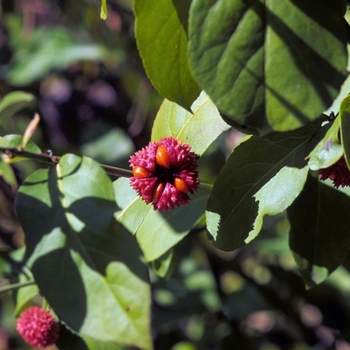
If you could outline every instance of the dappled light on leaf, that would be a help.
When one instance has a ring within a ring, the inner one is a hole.
[[[307,2],[281,0],[265,2],[255,1],[194,0],[191,5],[189,21],[189,57],[192,70],[202,89],[206,91],[232,124],[260,129],[270,127],[276,130],[290,130],[299,127],[316,118],[331,105],[346,77],[347,56],[346,45],[346,28],[343,17],[343,7],[337,2],[312,0]]]
[[[127,344],[136,344],[149,348],[149,320],[150,294],[146,268],[138,259],[141,253],[133,236],[117,223],[113,216],[116,209],[111,181],[99,165],[90,159],[65,154],[56,168],[38,170],[28,177],[21,187],[16,206],[17,211],[26,235],[28,264],[41,291],[59,317],[70,327],[82,335],[91,336],[96,340]],[[65,289],[71,283],[75,284],[68,294]],[[51,283],[45,283],[49,277]],[[138,295],[142,289],[142,298]],[[95,303],[99,299],[104,303]]]
[[[332,272],[342,263],[350,247],[350,237],[349,233],[350,221],[348,210],[350,203],[350,197],[320,182],[316,179],[309,177],[303,190],[299,196],[287,211],[291,225],[290,238],[290,248],[294,254],[297,265],[307,286],[311,287],[324,281],[328,276]]]
[[[286,209],[298,195],[302,189],[306,178],[308,169],[305,158],[309,149],[315,141],[311,137],[319,128],[319,123],[314,123],[302,128],[288,133],[274,132],[262,138],[254,136],[237,146],[219,174],[208,202],[206,211],[208,228],[214,239],[214,245],[223,250],[233,250],[244,245],[258,234],[261,228],[263,215],[274,215]],[[277,205],[276,201],[280,201]]]

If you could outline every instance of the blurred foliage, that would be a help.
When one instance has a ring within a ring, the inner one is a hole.
[[[4,120],[0,126],[1,135],[22,134],[37,109],[42,121],[32,140],[43,150],[50,150],[59,155],[69,151],[79,155],[87,155],[102,163],[127,167],[129,155],[150,141],[154,118],[162,100],[146,77],[136,47],[134,35],[134,20],[130,0],[108,0],[108,18],[104,21],[100,20],[101,2],[92,0],[13,0],[2,0],[1,5],[0,38],[0,95],[4,96],[19,89],[27,96],[32,96],[13,117]],[[261,350],[288,349],[350,349],[350,255],[346,256],[345,261],[326,282],[310,290],[306,290],[295,265],[288,241],[289,222],[283,213],[263,221],[262,233],[254,242],[233,252],[222,252],[208,242],[203,222],[197,220],[191,223],[190,233],[165,256],[159,251],[150,273],[153,297],[152,304],[152,332],[155,349],[189,350],[216,349],[257,349]],[[11,170],[11,175],[0,177],[0,285],[32,280],[30,272],[20,264],[24,237],[14,210],[15,190],[34,169],[41,168],[40,164],[25,162],[4,166],[1,161],[1,175]],[[26,287],[15,293],[0,295],[0,350],[29,349],[16,334],[14,314],[28,303],[41,303],[41,298],[33,287]],[[232,129],[222,134],[200,159],[201,177],[210,182],[214,180],[234,147],[243,136],[237,131]],[[65,327],[58,345],[60,349],[75,349],[100,348],[90,339],[82,340]],[[128,198],[123,198],[124,202],[118,204],[122,210],[127,210]],[[16,311],[12,303],[15,297],[18,302]],[[141,241],[148,245],[147,237]]]

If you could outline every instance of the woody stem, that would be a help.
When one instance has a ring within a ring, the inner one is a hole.
[[[1,151],[7,156],[4,161],[9,163],[13,158],[18,157],[24,160],[34,160],[46,164],[50,165],[54,165],[59,163],[60,157],[43,153],[36,153],[30,152],[16,148],[8,148],[0,147],[0,151]],[[114,176],[121,177],[133,177],[132,171],[127,169],[101,164],[99,165],[105,170],[107,174]]]

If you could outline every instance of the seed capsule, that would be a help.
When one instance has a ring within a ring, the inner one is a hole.
[[[156,163],[161,167],[169,169],[171,166],[171,162],[170,157],[166,148],[163,144],[160,144],[157,149],[156,154]]]
[[[177,190],[186,194],[190,191],[190,188],[188,184],[182,179],[178,177],[176,177],[174,181],[174,185]]]
[[[143,178],[150,177],[151,173],[146,169],[140,166],[134,166],[132,170],[134,178]]]
[[[153,192],[152,201],[154,204],[157,203],[161,196],[164,190],[165,186],[163,182],[159,182],[161,183],[156,184],[155,188]]]

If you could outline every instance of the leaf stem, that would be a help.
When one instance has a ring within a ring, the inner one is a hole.
[[[31,281],[25,282],[21,282],[8,285],[4,286],[0,288],[0,295],[18,289],[22,287],[25,287],[30,285],[34,285],[35,283],[35,281],[33,280]]]
[[[11,160],[17,157],[26,160],[34,160],[45,164],[52,165],[58,164],[60,157],[53,155],[48,151],[44,153],[36,153],[30,152],[16,148],[8,148],[0,147],[0,151],[2,151],[8,157],[4,160],[11,163]],[[133,177],[132,171],[127,169],[101,164],[99,165],[105,170],[107,174],[114,176],[121,177]]]

